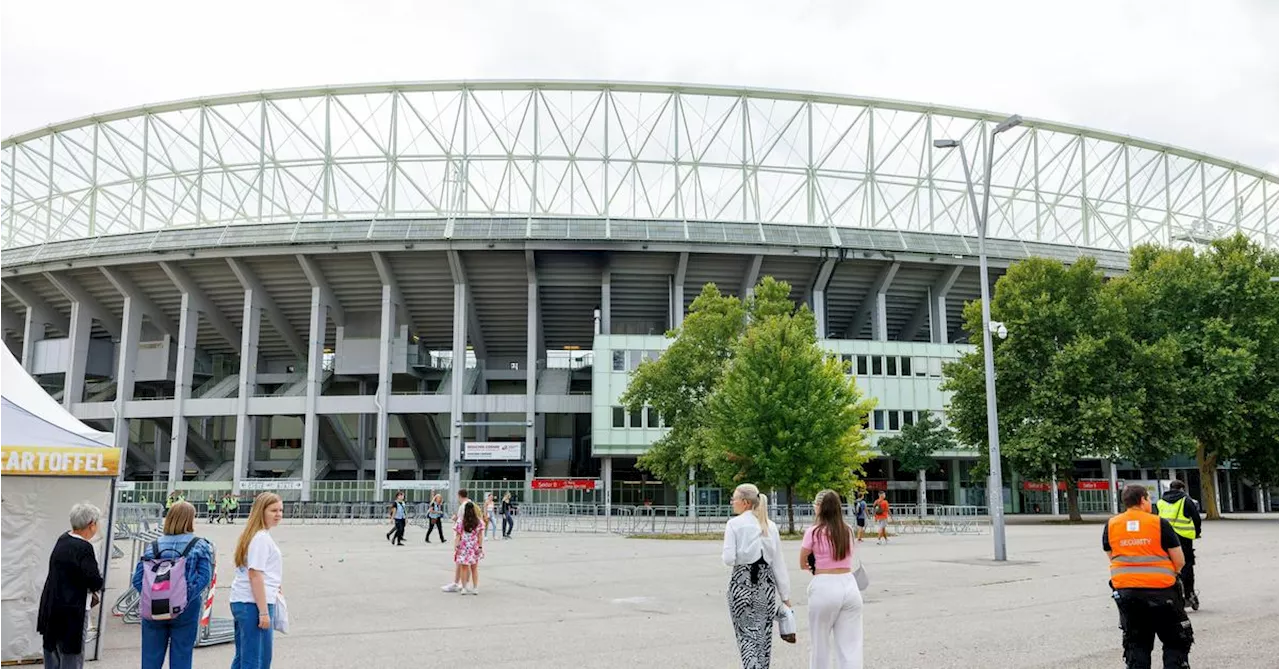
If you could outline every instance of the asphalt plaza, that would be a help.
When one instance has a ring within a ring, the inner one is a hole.
[[[273,532],[285,556],[285,580],[294,632],[275,639],[275,667],[493,666],[512,667],[737,667],[724,595],[728,572],[719,562],[719,542],[643,540],[609,535],[519,533],[512,541],[487,540],[478,597],[443,594],[439,588],[452,577],[452,547],[424,543],[421,528],[411,527],[405,547],[392,547],[384,537],[389,525],[283,525]],[[903,535],[885,547],[866,540],[857,549],[873,580],[865,597],[866,667],[1037,667],[1122,666],[1116,612],[1107,588],[1107,562],[1100,545],[1100,524],[1009,526],[1009,563],[992,563],[990,536]],[[1192,666],[1276,667],[1279,617],[1277,521],[1273,518],[1206,522],[1196,570],[1204,606],[1192,615],[1197,641],[1192,653]],[[806,586],[811,576],[792,563],[793,603],[798,606],[800,641],[794,646],[775,641],[774,668],[807,667]],[[138,667],[140,629],[112,618],[105,625],[103,669]],[[218,582],[214,616],[228,617],[227,597],[232,578],[231,555],[239,528],[200,523],[196,532],[217,542]],[[234,650],[230,644],[196,649],[195,667],[228,667]],[[115,601],[133,566],[112,560],[107,602]],[[788,541],[783,552],[798,563],[798,542]]]

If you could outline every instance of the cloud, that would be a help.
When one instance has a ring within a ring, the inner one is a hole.
[[[533,3],[504,0],[464,3],[382,0],[371,2],[225,0],[214,6],[140,0],[110,3],[74,0],[51,3],[14,1],[0,8],[0,135],[5,135],[93,113],[164,100],[257,89],[376,81],[487,78],[652,80],[814,90],[1018,113],[1165,142],[1275,171],[1280,161],[1280,30],[1276,3],[1269,0],[1237,0],[1228,2],[1079,0],[1058,4],[1006,0],[893,2],[724,0],[620,2],[579,0]]]

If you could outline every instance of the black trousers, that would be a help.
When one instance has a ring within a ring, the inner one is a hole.
[[[442,518],[428,518],[429,523],[426,535],[426,542],[430,544],[430,535],[433,529],[437,531],[441,543],[445,543],[445,539],[443,535],[442,524]]]
[[[1195,562],[1194,541],[1185,537],[1179,536],[1180,543],[1185,557],[1185,563],[1180,575],[1183,583],[1183,591],[1188,597],[1195,592],[1195,575],[1194,568]]]
[[[511,513],[504,513],[502,519],[502,535],[505,537],[510,537],[512,533],[514,525],[513,517]]]
[[[394,519],[394,543],[403,543],[406,527],[406,519]]]
[[[1115,599],[1119,608],[1125,660],[1127,669],[1152,669],[1151,657],[1157,635],[1162,643],[1163,669],[1184,669],[1189,666],[1189,652],[1194,640],[1191,624],[1184,610],[1181,592],[1178,586],[1165,589],[1124,589],[1116,591]]]

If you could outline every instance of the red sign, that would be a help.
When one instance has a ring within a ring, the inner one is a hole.
[[[1048,492],[1051,488],[1051,484],[1047,482],[1041,482],[1023,481],[1022,486],[1023,490],[1028,491]],[[1065,482],[1059,481],[1056,486],[1058,491],[1066,491],[1066,486]]]
[[[888,490],[888,480],[864,480],[867,490]]]
[[[595,490],[602,485],[598,480],[593,479],[571,478],[534,478],[530,487],[535,490]]]
[[[1110,484],[1109,480],[1081,480],[1077,482],[1077,488],[1080,490],[1100,490],[1105,491],[1110,490]]]

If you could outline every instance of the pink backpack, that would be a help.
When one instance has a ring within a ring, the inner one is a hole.
[[[185,611],[189,601],[186,577],[186,564],[187,554],[200,539],[197,537],[192,539],[180,553],[172,549],[161,550],[157,541],[152,541],[150,557],[143,557],[143,580],[139,610],[143,619],[155,621],[166,621],[175,619]]]

